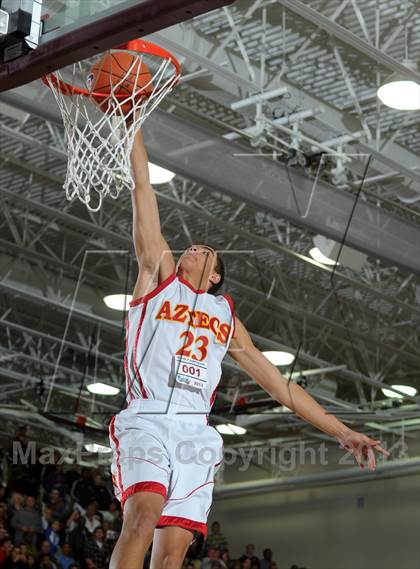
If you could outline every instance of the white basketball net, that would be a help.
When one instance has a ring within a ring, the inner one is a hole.
[[[75,94],[69,87],[65,95],[58,86],[58,81],[64,81],[63,73],[59,70],[45,77],[53,93],[61,111],[66,134],[68,150],[68,162],[66,178],[63,186],[68,200],[73,200],[76,196],[92,211],[98,211],[105,196],[116,199],[124,188],[132,190],[134,186],[130,162],[130,155],[135,134],[144,121],[173,87],[179,77],[176,69],[171,60],[126,50],[116,49],[109,52],[127,51],[131,54],[133,63],[127,71],[126,75],[110,86],[110,92],[100,103],[103,112],[91,94]],[[117,95],[118,89],[128,76],[136,85],[144,58],[153,59],[151,64],[147,61],[152,80],[123,98]],[[66,83],[72,86],[82,83],[83,88],[90,91],[86,72],[79,63],[72,65],[72,77],[70,82],[66,74]],[[129,112],[124,115],[121,108],[128,103],[130,107]],[[145,96],[141,93],[146,90],[152,94]]]

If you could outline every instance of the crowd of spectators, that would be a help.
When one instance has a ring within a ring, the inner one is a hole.
[[[0,496],[0,569],[107,569],[112,551],[122,528],[122,513],[118,503],[113,496],[109,477],[98,470],[82,467],[76,464],[68,465],[57,463],[53,465],[15,465],[10,461],[8,471],[1,473]],[[230,558],[228,539],[223,535],[219,522],[213,522],[206,540],[198,535],[187,552],[184,569],[288,569],[278,565],[273,558],[271,549],[266,548],[259,556],[253,544],[248,544],[239,558]],[[293,569],[304,569],[294,565]]]
[[[64,465],[58,464],[52,467],[44,468],[40,477],[38,489],[33,478],[36,474],[36,468],[30,481],[20,477],[11,477],[7,485],[3,480],[0,489],[0,569],[106,569],[111,553],[122,527],[122,515],[118,503],[114,500],[108,484],[100,472],[74,465],[64,469]]]
[[[280,567],[273,558],[273,554],[271,549],[267,548],[262,551],[261,557],[259,557],[254,545],[250,543],[245,546],[243,554],[238,558],[231,558],[229,551],[229,545],[228,541],[222,532],[219,522],[216,521],[212,523],[206,540],[196,539],[192,544],[187,552],[185,564],[185,569],[286,569],[286,567]],[[290,569],[305,569],[294,564]]]

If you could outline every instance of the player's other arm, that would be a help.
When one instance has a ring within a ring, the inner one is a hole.
[[[161,234],[160,218],[156,196],[150,182],[147,155],[141,131],[135,135],[131,156],[131,162],[135,185],[132,195],[133,217],[133,237],[136,255],[139,267],[139,273],[133,294],[135,298],[145,295],[152,290],[175,271],[175,261],[167,243]]]
[[[373,470],[376,464],[374,449],[387,456],[390,454],[379,446],[380,441],[372,439],[362,434],[352,430],[331,414],[327,413],[323,407],[301,387],[295,383],[289,382],[279,371],[258,349],[253,343],[251,338],[244,325],[236,317],[236,331],[229,347],[229,353],[246,373],[258,383],[273,399],[289,408],[305,420],[320,430],[336,438],[342,446],[351,452],[359,465],[363,468],[363,459],[368,458],[369,468]]]

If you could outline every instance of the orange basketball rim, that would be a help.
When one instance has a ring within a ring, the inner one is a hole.
[[[159,46],[150,42],[140,39],[130,41],[125,44],[113,48],[113,50],[130,52],[135,56],[139,54],[146,54],[162,58],[170,61],[175,68],[178,78],[181,72],[181,67],[179,61],[170,52]],[[108,84],[110,89],[106,91],[103,87],[99,90],[90,91],[89,89],[70,84],[63,80],[58,78],[56,74],[52,72],[48,76],[49,80],[66,96],[80,95],[87,97],[92,97],[98,102],[109,97],[112,86],[111,80]],[[145,89],[140,88],[136,94],[139,97],[145,98],[149,97],[152,90],[146,87]],[[118,100],[125,100],[127,97],[127,92],[115,92],[114,95]],[[47,76],[43,76],[42,81],[49,87],[49,83]]]

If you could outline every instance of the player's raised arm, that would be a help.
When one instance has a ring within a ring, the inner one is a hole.
[[[320,430],[334,437],[340,442],[341,446],[351,452],[358,464],[363,468],[363,460],[367,457],[369,467],[372,471],[376,465],[375,454],[373,449],[387,456],[390,454],[379,446],[380,441],[371,439],[365,435],[352,430],[331,414],[327,413],[325,409],[301,387],[295,383],[287,381],[278,370],[258,349],[254,344],[244,325],[236,317],[236,326],[235,335],[230,344],[229,353],[238,363],[242,369],[260,385],[273,399],[287,407]]]
[[[131,155],[131,161],[135,187],[132,193],[133,217],[133,236],[135,249],[139,267],[139,273],[134,292],[134,299],[144,295],[152,290],[175,271],[175,261],[167,243],[161,233],[160,219],[157,201],[154,191],[150,183],[147,153],[143,141],[143,137],[141,131],[136,134]]]

